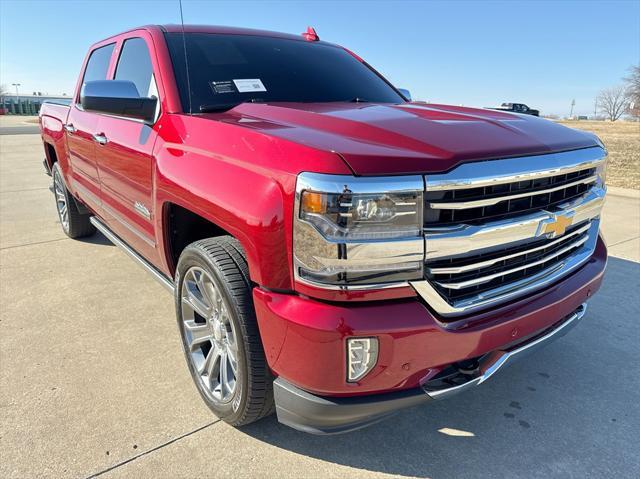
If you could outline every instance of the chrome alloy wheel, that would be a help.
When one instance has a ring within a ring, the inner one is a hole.
[[[54,174],[54,193],[56,201],[56,205],[59,216],[60,221],[65,231],[68,231],[69,227],[68,207],[65,192],[65,187],[60,176],[57,170]]]
[[[196,372],[204,393],[217,403],[226,403],[232,400],[238,380],[238,352],[237,335],[227,307],[221,293],[208,272],[201,268],[193,266],[185,274],[181,289],[182,324],[184,343],[188,358]]]

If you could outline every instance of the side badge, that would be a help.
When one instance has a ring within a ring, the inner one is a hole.
[[[151,214],[147,207],[143,204],[137,201],[136,201],[134,205],[135,210],[140,214],[147,219],[151,219]]]

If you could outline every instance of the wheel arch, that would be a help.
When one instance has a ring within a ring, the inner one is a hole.
[[[45,141],[44,144],[45,154],[45,158],[50,172],[55,162],[56,163],[59,160],[54,145],[50,142]]]
[[[235,236],[214,221],[191,209],[175,202],[168,201],[164,203],[162,210],[163,232],[166,261],[172,275],[174,275],[180,255],[189,244],[202,239],[227,235],[234,237]]]
[[[190,201],[183,201],[172,198],[163,202],[161,208],[162,214],[157,217],[161,222],[157,230],[162,232],[165,260],[169,274],[174,277],[179,256],[186,246],[195,241],[205,238],[228,235],[238,240],[244,251],[252,282],[272,289],[291,289],[290,271],[283,224],[275,219],[282,214],[274,215],[274,208],[279,210],[283,209],[282,198],[263,198],[263,202],[255,202],[251,210],[239,209],[235,214],[227,209],[221,209],[220,205],[202,204],[202,198],[194,198]]]

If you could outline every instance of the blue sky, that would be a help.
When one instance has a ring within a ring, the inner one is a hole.
[[[396,85],[410,89],[415,98],[435,102],[489,107],[505,101],[521,101],[548,113],[567,115],[575,97],[577,114],[593,114],[594,99],[600,89],[619,84],[630,65],[640,63],[640,0],[604,1],[437,1],[334,1],[314,2],[292,1],[207,1],[183,0],[185,22],[241,26],[296,33],[313,24],[321,38],[350,48],[372,64]],[[93,42],[131,27],[153,23],[180,23],[178,0],[80,1],[34,1],[0,0],[0,82],[13,90],[11,83],[21,83],[21,92],[71,93],[86,49]]]

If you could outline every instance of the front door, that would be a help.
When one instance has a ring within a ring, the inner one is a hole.
[[[101,115],[98,127],[99,142],[96,143],[96,157],[101,184],[102,203],[104,216],[111,229],[137,251],[150,261],[157,260],[154,222],[153,173],[154,166],[153,149],[157,134],[153,126],[146,125],[142,121],[106,115]],[[144,38],[134,37],[123,41],[115,71],[114,79],[133,81],[141,97],[158,96],[148,47]]]

